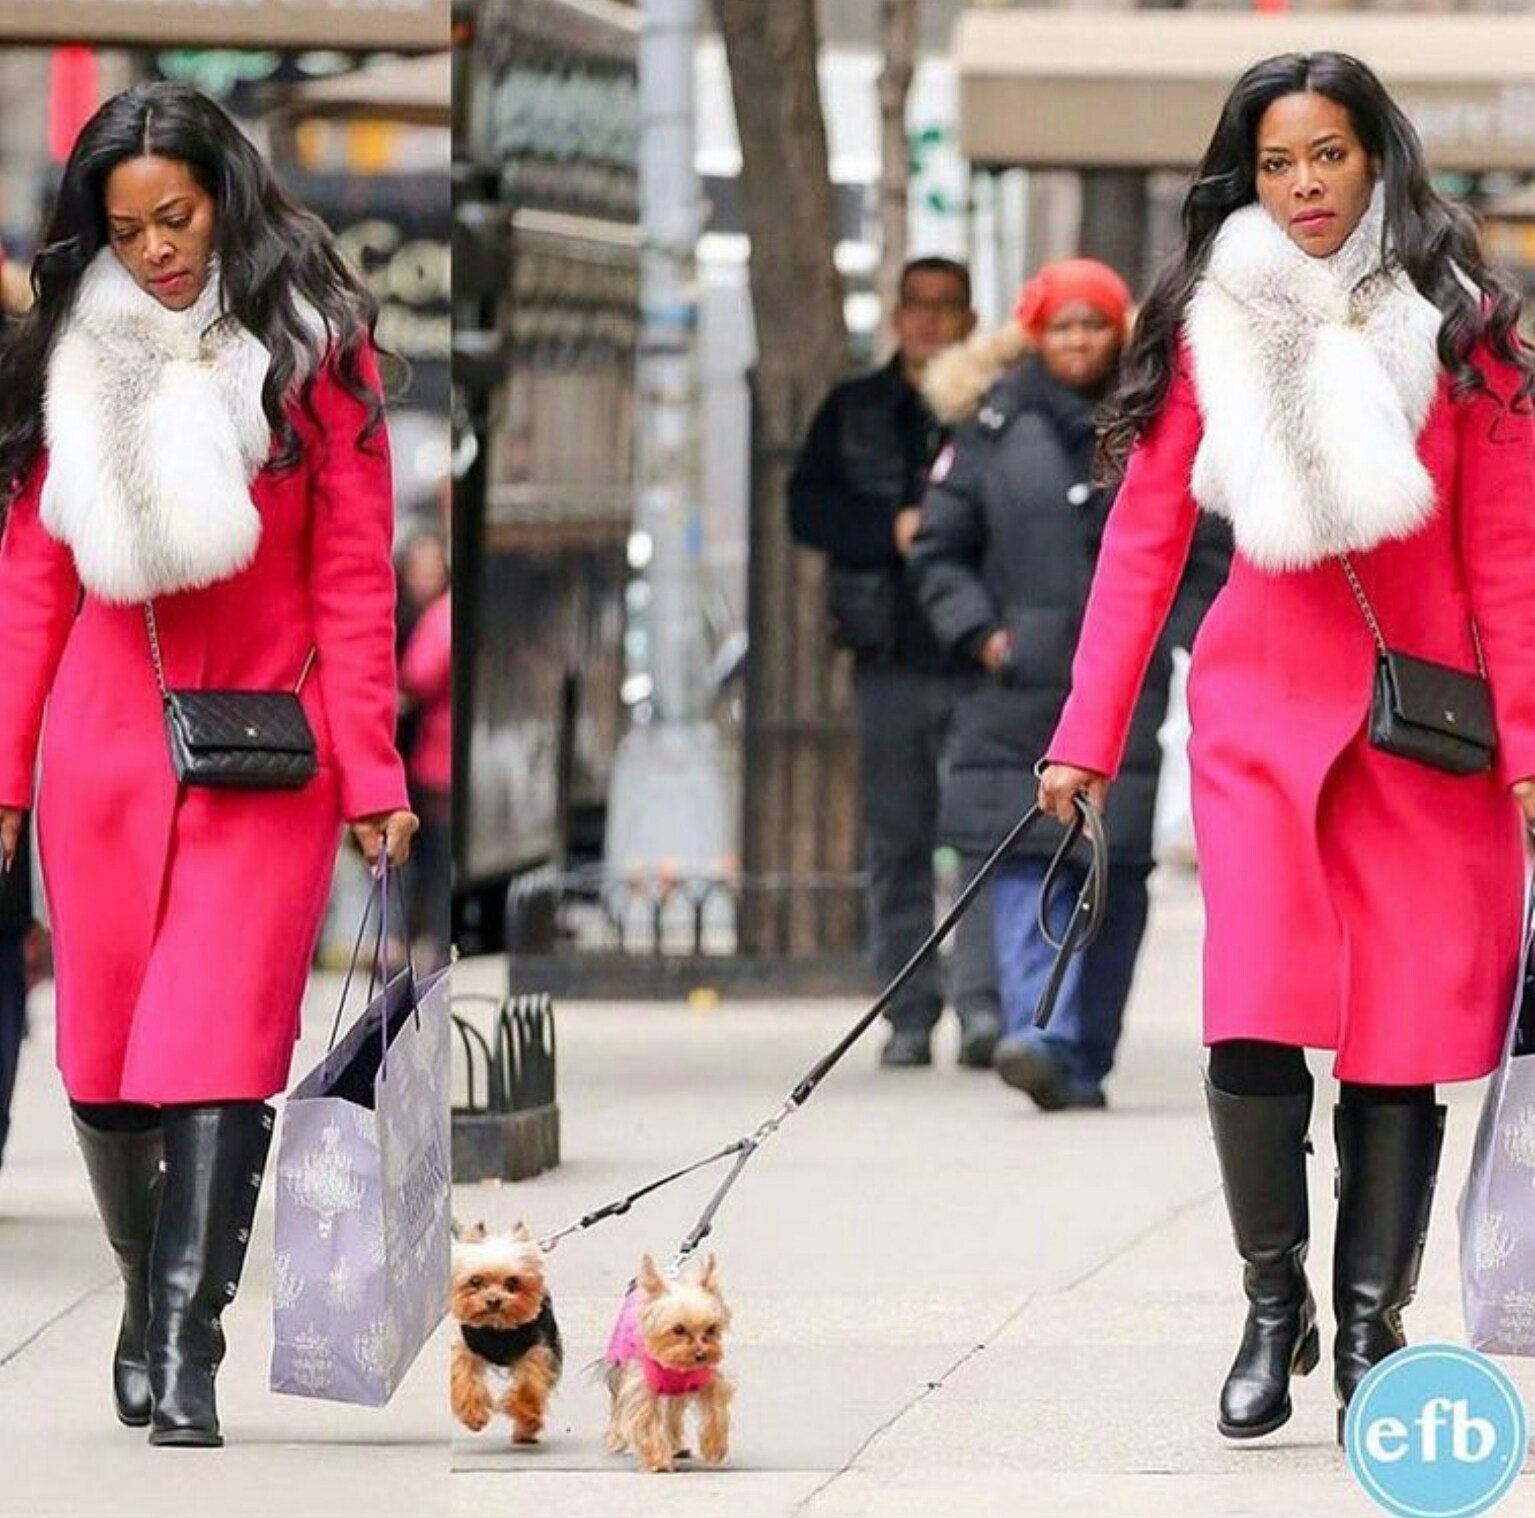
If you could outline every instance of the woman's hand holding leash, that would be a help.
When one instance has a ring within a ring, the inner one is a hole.
[[[1047,763],[1040,770],[1036,803],[1041,811],[1068,826],[1075,817],[1074,797],[1084,792],[1099,814],[1104,811],[1110,781],[1107,777],[1097,772],[1066,764]]]
[[[1510,788],[1513,797],[1521,809],[1527,829],[1535,833],[1535,779],[1526,779],[1514,783]]]
[[[20,809],[0,806],[0,869],[7,873],[13,866],[19,847],[25,812]]]
[[[386,846],[390,865],[397,867],[406,863],[410,855],[412,840],[420,825],[419,818],[410,810],[399,810],[358,819],[351,824],[354,835],[368,865],[376,870],[381,850]]]

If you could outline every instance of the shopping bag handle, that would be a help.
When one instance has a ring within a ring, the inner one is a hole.
[[[1535,883],[1532,883],[1526,906],[1513,1014],[1507,1036],[1505,1060],[1535,1056]]]
[[[333,1051],[337,1041],[368,923],[376,900],[380,906],[378,929],[370,964],[367,1002],[371,1003],[380,984],[388,985],[387,955],[389,916],[389,883],[392,875],[385,848],[380,854],[349,961],[327,1047],[327,1053]],[[406,950],[406,966],[413,991],[417,980],[408,935],[405,940]],[[382,1020],[384,1049],[387,1054],[387,1016]],[[420,1011],[417,1005],[414,1010],[416,1025],[420,1027]]]

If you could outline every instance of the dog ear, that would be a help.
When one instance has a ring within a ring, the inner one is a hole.
[[[512,1236],[514,1240],[525,1243],[533,1241],[533,1235],[523,1220],[518,1220],[512,1231]]]
[[[651,1255],[647,1253],[642,1256],[637,1281],[648,1297],[653,1299],[664,1295],[667,1290],[666,1282],[660,1273]]]
[[[461,1243],[474,1243],[483,1242],[487,1236],[485,1224],[481,1221],[470,1225],[460,1226],[457,1236]]]
[[[711,1252],[705,1259],[698,1281],[699,1287],[715,1295],[719,1294],[719,1280],[716,1255]]]

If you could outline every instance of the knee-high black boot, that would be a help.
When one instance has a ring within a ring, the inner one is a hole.
[[[151,1312],[148,1339],[148,1365],[152,1404],[151,1444],[217,1446],[222,1444],[213,1383],[226,1346],[219,1316],[237,1292],[272,1133],[274,1110],[259,1101],[217,1105],[168,1107],[164,1112],[165,1186],[151,1259],[149,1285]]]
[[[1335,1111],[1338,1213],[1334,1257],[1334,1306],[1337,1323],[1334,1358],[1340,1441],[1346,1409],[1361,1381],[1374,1365],[1407,1343],[1400,1316],[1414,1297],[1424,1252],[1445,1125],[1446,1107],[1426,1104],[1336,1106]]]
[[[1288,1096],[1234,1096],[1207,1084],[1206,1091],[1225,1195],[1237,1250],[1243,1261],[1248,1312],[1239,1350],[1221,1391],[1218,1430],[1228,1438],[1255,1438],[1279,1428],[1291,1417],[1290,1377],[1308,1374],[1320,1359],[1316,1307],[1303,1269],[1310,1235],[1306,1175],[1307,1133],[1312,1101],[1311,1090]]]
[[[162,1135],[157,1128],[143,1131],[108,1131],[91,1126],[75,1113],[74,1127],[78,1145],[84,1158],[95,1203],[118,1266],[124,1289],[124,1303],[111,1374],[116,1415],[125,1426],[140,1427],[149,1424],[151,1408],[145,1342],[149,1313],[148,1274],[161,1190]]]

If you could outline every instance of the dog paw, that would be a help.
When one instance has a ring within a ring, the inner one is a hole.
[[[457,1409],[457,1414],[461,1423],[473,1432],[483,1431],[489,1424],[492,1414],[492,1409],[488,1400],[482,1403],[472,1402]]]
[[[706,1434],[700,1438],[700,1455],[706,1463],[717,1465],[722,1463],[728,1455],[728,1439],[722,1435],[713,1436]]]

